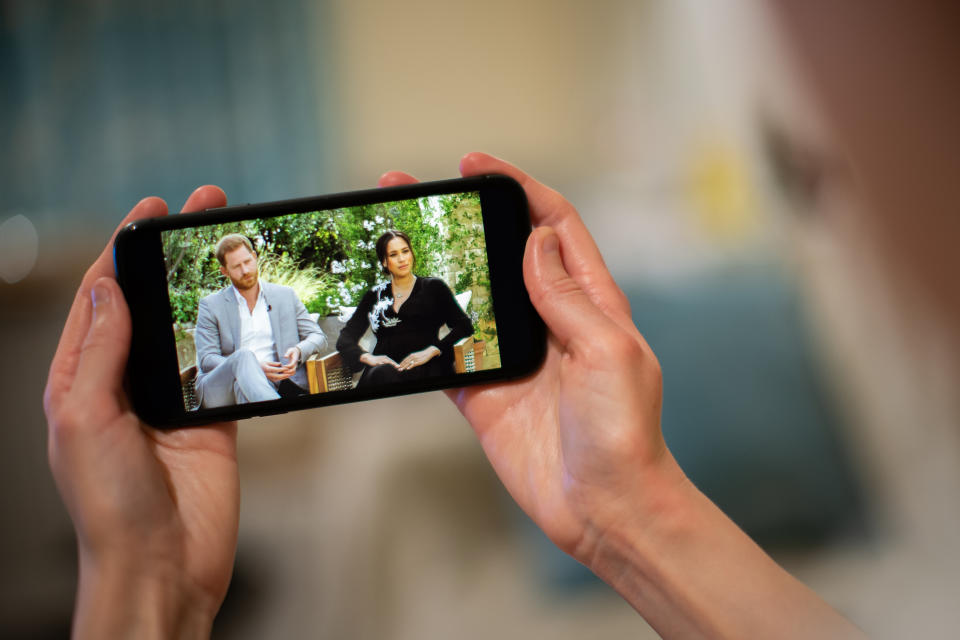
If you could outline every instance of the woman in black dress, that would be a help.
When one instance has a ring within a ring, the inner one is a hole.
[[[357,386],[365,386],[451,374],[454,370],[453,344],[473,333],[472,323],[460,307],[451,291],[441,279],[426,277],[419,278],[413,274],[415,259],[408,236],[403,232],[392,230],[381,235],[376,244],[377,260],[391,279],[368,290],[340,334],[336,346],[348,367],[354,372],[366,367]],[[364,351],[358,343],[368,326],[377,337],[373,353]],[[445,324],[451,330],[442,340],[438,336],[439,329]]]

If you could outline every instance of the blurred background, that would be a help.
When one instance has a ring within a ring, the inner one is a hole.
[[[403,169],[425,180],[453,177],[462,154],[481,149],[508,159],[566,195],[583,215],[664,369],[663,427],[669,446],[692,479],[775,558],[876,637],[947,635],[958,626],[960,438],[956,364],[941,348],[938,324],[883,286],[883,270],[856,229],[855,169],[846,165],[783,41],[763,8],[745,0],[640,0],[483,2],[328,0],[223,1],[5,0],[0,3],[0,349],[5,356],[0,437],[0,636],[61,638],[68,633],[76,576],[73,532],[48,472],[41,389],[78,280],[124,214],[144,195],[160,195],[176,210],[199,184],[218,183],[237,204],[370,187],[386,169]],[[217,637],[487,638],[656,636],[615,593],[553,547],[512,503],[490,469],[466,422],[441,394],[427,394],[248,421],[239,428],[243,504],[235,578],[213,633]]]

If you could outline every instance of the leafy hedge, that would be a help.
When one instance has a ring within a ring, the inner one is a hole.
[[[415,273],[420,276],[442,277],[457,294],[471,288],[473,295],[468,310],[480,335],[489,340],[495,339],[496,333],[490,297],[479,196],[475,193],[447,195],[223,224],[164,233],[164,251],[174,323],[184,327],[195,324],[199,299],[226,286],[229,282],[221,273],[213,250],[217,242],[226,233],[240,233],[248,236],[260,255],[261,278],[293,287],[309,311],[323,315],[337,313],[340,306],[355,306],[367,288],[387,279],[376,260],[375,241],[386,229],[400,229],[410,236],[416,258]]]

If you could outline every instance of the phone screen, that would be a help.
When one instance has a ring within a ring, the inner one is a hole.
[[[500,358],[495,309],[492,301],[480,192],[469,191],[161,231],[169,303],[185,410],[369,387],[500,368]],[[248,350],[259,366],[240,373],[228,356]],[[236,380],[245,374],[261,380]]]
[[[114,252],[118,278],[131,310],[133,333],[128,375],[135,410],[151,425],[167,427],[271,414],[296,409],[514,378],[534,371],[545,354],[545,330],[523,285],[522,254],[531,227],[523,189],[504,175],[476,177],[237,207],[138,221],[118,233]]]

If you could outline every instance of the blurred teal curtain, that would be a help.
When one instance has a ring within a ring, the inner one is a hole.
[[[45,234],[111,226],[143,195],[161,195],[175,208],[200,183],[220,184],[234,203],[314,194],[328,187],[324,180],[325,133],[320,121],[321,33],[323,5],[303,0],[275,0],[269,3],[250,0],[89,0],[83,1],[19,0],[0,2],[0,214],[26,213]]]

